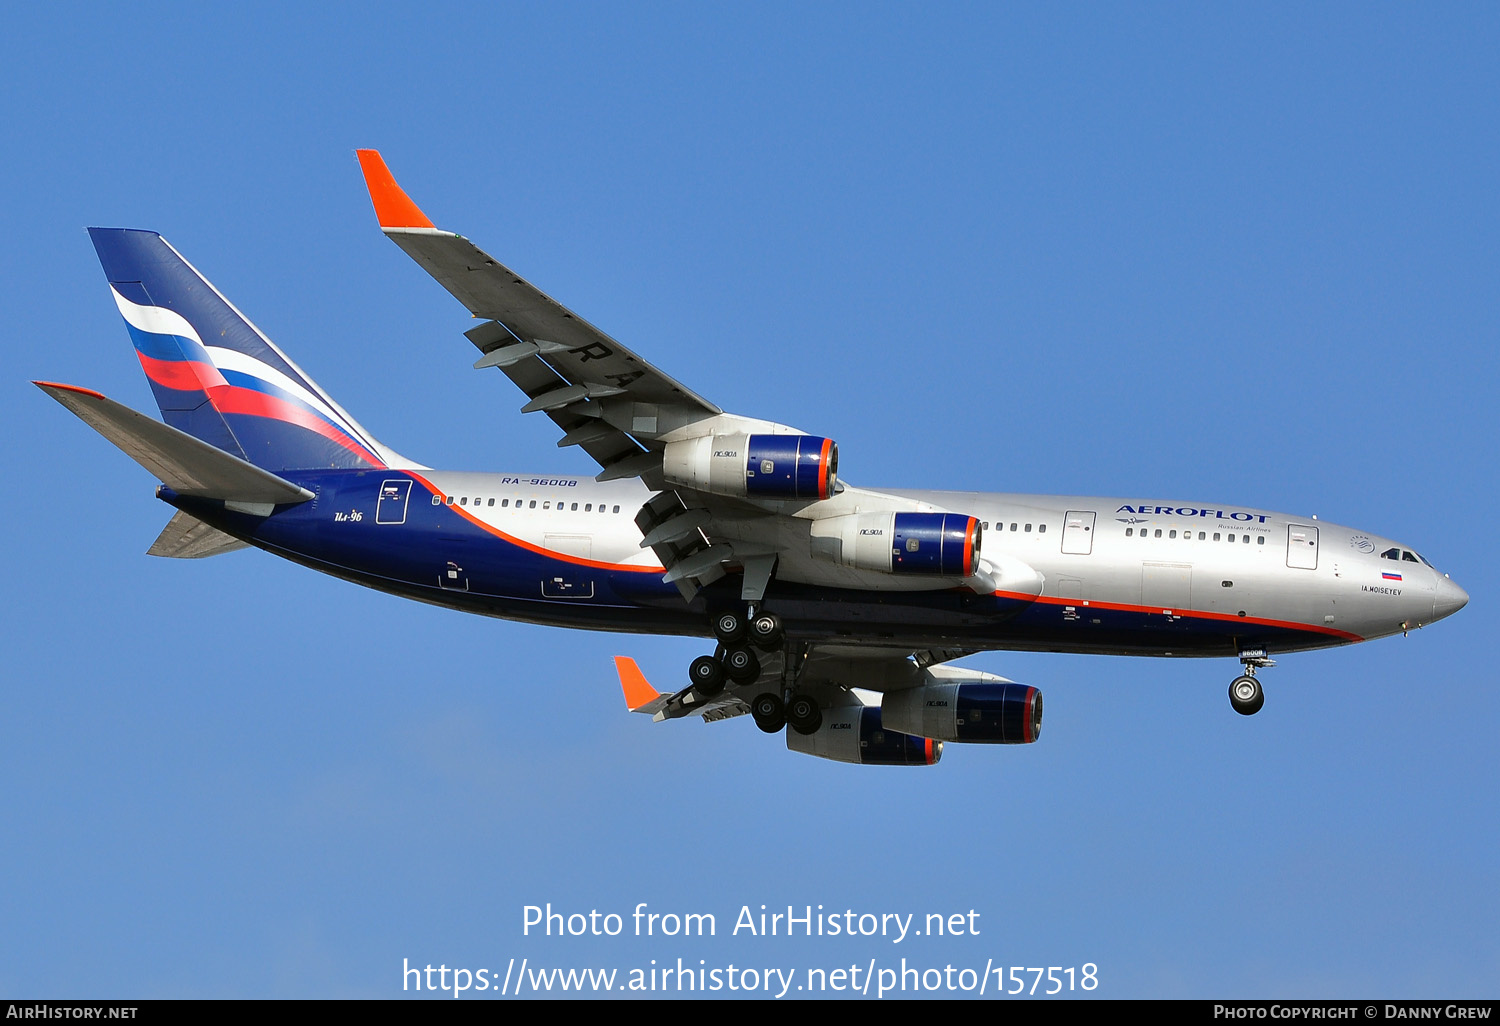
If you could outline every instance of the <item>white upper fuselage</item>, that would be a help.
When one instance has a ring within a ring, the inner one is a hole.
[[[857,489],[850,494],[874,495],[913,510],[942,510],[975,516],[984,524],[982,555],[993,563],[1023,564],[1041,577],[1037,601],[1062,607],[1062,615],[1086,628],[1092,611],[1132,609],[1172,618],[1190,614],[1297,625],[1321,634],[1330,645],[1383,636],[1425,625],[1462,607],[1467,597],[1457,585],[1395,540],[1322,521],[1240,506],[1131,498]],[[601,484],[582,476],[431,471],[425,475],[449,502],[475,519],[540,550],[622,567],[657,568],[661,563],[642,541],[632,517],[653,492],[636,479]],[[952,579],[899,577],[846,568],[815,558],[787,535],[786,517],[777,517],[781,555],[777,579],[818,586],[876,591],[954,588],[961,583]],[[734,538],[736,529],[720,525],[720,532]]]

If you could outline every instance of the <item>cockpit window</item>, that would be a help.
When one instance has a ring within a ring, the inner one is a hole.
[[[1435,570],[1437,569],[1432,563],[1419,553],[1416,553],[1417,557],[1422,563]]]
[[[1403,550],[1402,555],[1403,561],[1414,562],[1420,562],[1412,552]]]
[[[1385,551],[1380,554],[1382,559],[1399,560],[1400,558],[1400,549],[1394,547]]]

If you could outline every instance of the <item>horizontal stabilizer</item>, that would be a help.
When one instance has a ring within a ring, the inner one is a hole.
[[[34,383],[180,495],[247,503],[300,503],[312,498],[313,493],[179,430],[133,410],[91,390],[68,385],[38,381]]]
[[[147,554],[161,557],[194,559],[207,557],[249,547],[246,543],[201,521],[182,511],[177,511],[150,548]]]

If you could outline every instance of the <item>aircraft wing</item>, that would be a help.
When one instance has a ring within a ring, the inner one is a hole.
[[[972,650],[952,649],[913,651],[905,648],[827,643],[810,644],[797,688],[814,695],[825,705],[840,705],[854,689],[876,692],[909,688],[922,684],[927,668],[970,654]],[[785,660],[779,653],[765,656],[760,676],[754,681],[705,699],[690,687],[672,694],[659,693],[648,681],[633,658],[617,655],[614,661],[627,708],[632,712],[650,715],[657,721],[697,716],[709,723],[751,712],[746,698],[764,690],[778,691]]]
[[[653,461],[639,459],[647,450],[626,431],[602,421],[598,401],[608,398],[632,402],[631,422],[642,434],[655,435],[666,425],[681,425],[723,412],[534,286],[463,237],[437,228],[398,186],[377,150],[359,150],[358,155],[381,229],[475,316],[487,322],[465,333],[482,353],[475,369],[500,368],[528,398],[522,412],[545,412],[565,434],[562,444],[577,444],[616,477],[634,476]]]
[[[837,451],[831,440],[803,434],[788,426],[727,414],[557,302],[460,235],[437,228],[397,184],[378,152],[360,149],[358,156],[381,229],[483,323],[465,333],[481,352],[475,369],[499,368],[527,396],[522,413],[544,412],[563,433],[558,446],[579,445],[601,466],[597,481],[639,477],[656,494],[634,518],[645,541],[663,562],[665,580],[676,585],[687,600],[734,568],[743,571],[742,600],[760,602],[772,576],[855,588],[871,578],[813,563],[808,540],[811,520],[855,512],[912,510],[913,501],[850,487],[836,479]],[[930,527],[957,540],[935,542],[927,551],[977,553],[978,520],[961,515],[949,527]],[[959,578],[973,577],[980,589],[994,590],[994,578],[966,553]],[[719,488],[716,475],[736,470],[744,482],[755,481],[739,490]],[[704,474],[685,485],[680,466],[665,460],[687,460]],[[763,440],[747,444],[701,445],[719,437]]]

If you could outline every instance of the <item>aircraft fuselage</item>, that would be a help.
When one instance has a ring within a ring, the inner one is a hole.
[[[1424,626],[1464,605],[1464,592],[1399,542],[1330,523],[1245,507],[1144,499],[897,490],[883,493],[974,516],[984,523],[983,550],[1028,565],[1041,578],[1038,590],[982,593],[957,581],[878,574],[789,559],[779,568],[764,601],[808,640],[858,639],[870,644],[1173,656],[1231,656],[1262,647],[1272,654],[1352,643]],[[411,598],[485,615],[570,627],[707,636],[714,613],[739,604],[739,577],[718,580],[686,604],[649,548],[644,550],[633,516],[653,493],[637,479],[605,483],[578,476],[387,470],[288,471],[285,476],[317,496],[266,516],[162,490],[166,501],[261,548],[344,579]]]

